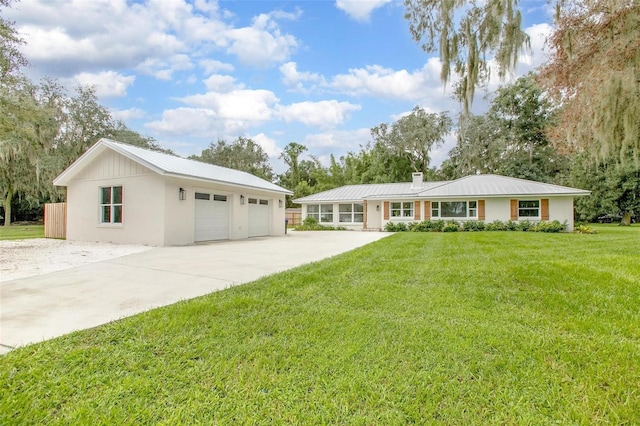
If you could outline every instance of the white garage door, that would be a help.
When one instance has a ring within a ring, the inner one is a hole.
[[[229,239],[229,221],[230,223],[229,205],[226,195],[221,195],[197,192],[195,194],[195,241],[204,241],[225,239]]]
[[[248,198],[248,208],[249,218],[248,233],[249,237],[264,236],[270,235],[270,224],[271,220],[270,211],[269,200],[254,198]]]

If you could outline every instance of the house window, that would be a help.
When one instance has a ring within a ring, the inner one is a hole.
[[[535,218],[540,217],[540,200],[518,200],[518,216],[526,218]]]
[[[258,200],[255,198],[249,198],[248,201],[249,204],[258,204]]]
[[[391,206],[390,211],[391,209],[391,217],[400,218],[414,218],[414,202],[393,202],[389,205]]]
[[[355,203],[351,204],[339,204],[339,222],[344,223],[363,223],[363,203]]]
[[[443,201],[439,202],[432,202],[432,207],[431,216],[437,218],[473,218],[477,217],[477,201]]]
[[[307,205],[307,217],[311,217],[316,219],[320,223],[333,223],[333,204],[315,204],[311,205]]]
[[[432,202],[431,205],[431,217],[438,217],[440,216],[439,211],[439,202]]]
[[[107,223],[118,224],[122,223],[123,217],[123,187],[121,186],[100,187],[101,195],[101,203],[100,207],[101,215],[101,223]]]

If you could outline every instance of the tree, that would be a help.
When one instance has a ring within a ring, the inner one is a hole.
[[[566,158],[561,155],[550,144],[545,131],[547,124],[554,121],[554,109],[536,82],[532,74],[520,78],[512,84],[501,87],[491,102],[490,110],[482,116],[470,116],[463,120],[458,135],[457,145],[449,154],[460,176],[478,173],[493,173],[545,182],[557,182],[568,169]]]
[[[299,156],[307,150],[305,146],[295,142],[291,142],[285,146],[279,158],[284,160],[289,168],[285,173],[278,176],[279,184],[287,188],[295,188],[301,180],[299,160]],[[287,201],[288,207],[294,206],[291,202],[291,197],[287,197]]]
[[[382,123],[371,130],[374,140],[392,148],[398,156],[405,156],[409,161],[413,170],[427,173],[430,161],[430,153],[433,148],[442,144],[446,135],[451,132],[452,122],[446,113],[428,113],[420,107],[415,107],[410,114],[399,119],[389,127],[386,123]]]
[[[273,172],[269,162],[269,158],[260,145],[256,143],[251,139],[242,137],[238,137],[232,144],[227,144],[224,140],[220,140],[216,143],[211,143],[208,148],[204,149],[199,156],[195,155],[190,156],[189,158],[208,163],[247,172],[269,181],[273,180]]]
[[[42,196],[55,196],[56,192],[50,182],[51,173],[56,170],[56,162],[53,153],[56,138],[60,130],[59,118],[61,110],[59,86],[46,79],[40,86],[35,86],[23,77],[14,79],[11,85],[0,85],[0,103],[2,107],[0,117],[0,190],[5,216],[5,225],[10,225],[12,218],[12,202],[15,195],[20,193],[28,200],[37,200]]]
[[[502,77],[510,70],[514,68],[521,50],[529,47],[529,38],[521,28],[522,17],[517,7],[517,0],[488,0],[481,2],[470,0],[445,1],[441,0],[405,0],[406,13],[405,17],[409,22],[409,28],[412,36],[416,42],[420,43],[423,50],[430,53],[438,50],[442,64],[441,79],[446,84],[450,79],[452,70],[460,76],[457,92],[463,104],[466,116],[473,101],[476,86],[486,82],[490,73],[487,55],[492,55],[499,67],[498,74]]]
[[[549,60],[541,70],[541,81],[558,104],[562,106],[557,126],[551,134],[554,142],[559,146],[574,152],[587,152],[599,161],[613,159],[618,162],[624,161],[629,150],[637,165],[640,159],[640,0],[574,0],[567,3],[557,14],[555,30],[549,40],[552,53]]]
[[[609,215],[615,217],[620,216],[620,225],[630,225],[632,216],[640,214],[640,167],[635,166],[632,161],[627,161],[623,164],[617,164],[613,161],[597,163],[589,154],[577,154],[572,160],[572,165],[569,183],[574,186],[583,188],[593,191],[590,196],[577,199],[575,207],[576,215],[579,220],[594,221],[603,215]]]
[[[19,50],[19,46],[24,43],[17,33],[14,27],[14,23],[5,19],[0,16],[0,81],[6,82],[15,78],[21,67],[26,66],[28,62]],[[0,0],[0,8],[5,7],[9,7],[14,0]]]

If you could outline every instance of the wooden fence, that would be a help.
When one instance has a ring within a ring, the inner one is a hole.
[[[302,212],[300,208],[296,209],[290,208],[285,210],[285,219],[288,220],[288,226],[298,226],[302,224],[301,218],[302,216]]]
[[[44,230],[45,238],[55,238],[62,239],[66,238],[66,224],[67,216],[66,218],[67,208],[66,203],[47,203],[44,207]]]

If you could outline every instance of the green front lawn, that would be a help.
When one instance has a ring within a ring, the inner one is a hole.
[[[0,424],[386,424],[640,424],[640,227],[599,226],[597,235],[496,232],[466,233],[400,233],[352,252],[237,287],[15,351],[0,358]]]
[[[9,226],[0,226],[0,240],[12,240],[21,239],[40,238],[44,238],[44,225],[11,225]]]

